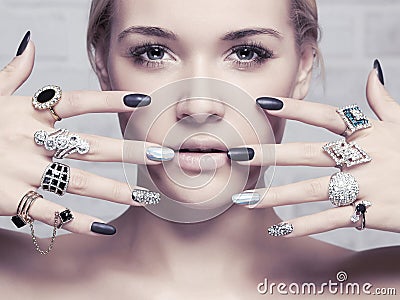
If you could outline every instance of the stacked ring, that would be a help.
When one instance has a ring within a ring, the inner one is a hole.
[[[350,173],[338,172],[331,176],[328,190],[329,200],[336,206],[344,206],[352,204],[357,198],[359,191],[359,187],[358,183],[354,177]]]
[[[370,127],[371,127],[371,124],[366,116],[362,113],[361,109],[357,105],[353,104],[353,105],[346,106],[337,110],[337,112],[341,117],[345,123],[347,128],[341,135],[345,137],[347,137],[354,133],[356,131]]]
[[[56,162],[54,162],[47,166],[42,177],[40,186],[43,190],[47,191],[52,192],[60,196],[62,196],[66,193],[68,186],[70,178],[70,167],[66,165]]]
[[[19,203],[17,210],[17,214],[12,217],[11,219],[17,228],[20,228],[24,226],[29,223],[29,224],[33,222],[33,218],[29,215],[29,211],[31,207],[36,200],[37,198],[41,198],[42,196],[41,195],[34,191],[29,191],[22,197]]]
[[[49,109],[53,117],[56,121],[60,121],[62,118],[55,112],[53,107],[61,100],[62,95],[62,91],[60,87],[55,85],[47,85],[38,90],[34,95],[32,99],[32,105],[33,105],[35,109],[42,110]]]

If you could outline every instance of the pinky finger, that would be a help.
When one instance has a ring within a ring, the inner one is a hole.
[[[112,235],[116,233],[116,229],[111,225],[107,224],[101,220],[97,218],[87,215],[75,212],[71,212],[74,218],[69,222],[64,224],[62,228],[74,233],[90,235]],[[54,226],[55,218],[55,212],[63,212],[66,208],[58,204],[52,202],[48,200],[42,198],[38,198],[32,206],[29,211],[29,215],[34,219],[45,223],[51,226]]]

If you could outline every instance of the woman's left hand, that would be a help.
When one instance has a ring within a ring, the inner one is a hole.
[[[347,142],[356,142],[370,157],[372,161],[348,167],[345,164],[341,171],[352,174],[359,184],[359,192],[354,205],[339,206],[322,212],[290,220],[270,227],[269,231],[270,235],[292,237],[303,236],[327,231],[343,227],[361,227],[362,213],[358,213],[360,219],[357,223],[350,220],[358,204],[362,203],[366,205],[367,211],[365,215],[367,228],[395,232],[400,232],[400,218],[397,214],[400,210],[400,106],[387,92],[383,84],[383,75],[377,65],[375,70],[370,72],[367,84],[367,97],[369,105],[379,120],[369,120],[372,126],[355,132],[346,138]],[[258,189],[244,192],[233,196],[233,202],[252,208],[262,208],[325,200],[328,200],[328,188],[331,176],[319,178],[266,189]],[[257,101],[260,106],[273,109],[266,110],[270,115],[290,119],[325,128],[339,135],[344,133],[347,127],[342,118],[337,112],[337,108],[328,105],[285,98],[264,98],[264,106],[261,98]],[[275,145],[275,158],[277,166],[299,166],[335,167],[336,163],[322,148],[328,143],[293,143]],[[255,154],[253,160],[237,163],[255,166],[267,166],[276,163],[271,160],[270,151],[271,145],[245,145],[254,149]],[[357,207],[362,210],[363,206]],[[252,199],[256,201],[247,202]]]

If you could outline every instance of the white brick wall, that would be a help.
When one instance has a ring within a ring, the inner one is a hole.
[[[400,85],[396,84],[400,77],[400,0],[318,0],[323,38],[321,46],[326,64],[326,90],[322,89],[321,81],[317,80],[313,86],[308,99],[339,106],[357,101],[368,114],[372,115],[365,102],[365,85],[367,76],[375,57],[380,59],[384,69],[387,88],[395,98],[400,99]],[[30,29],[37,48],[37,58],[34,71],[29,81],[17,93],[29,96],[40,86],[50,83],[60,84],[65,90],[82,89],[98,89],[96,78],[90,70],[85,50],[85,34],[89,0],[0,0],[0,66],[5,65],[15,53],[19,43],[26,30]],[[398,234],[381,233],[370,230],[361,233],[351,229],[344,229],[317,236],[321,238],[354,249],[362,249],[379,245],[400,244],[400,238]],[[115,115],[92,115],[65,121],[60,125],[80,131],[120,138]],[[126,207],[96,200],[68,195],[61,200],[49,195],[53,199],[74,209],[93,214],[108,220],[121,213]],[[298,123],[288,123],[285,141],[319,140],[331,140],[336,138],[328,132]],[[279,168],[273,183],[280,184],[331,174],[333,170],[310,168]],[[91,164],[70,161],[69,164],[106,176],[123,180],[123,173],[120,164]],[[285,219],[330,207],[327,203],[319,205],[305,205],[278,209],[279,214]],[[12,228],[9,218],[0,218],[0,226]],[[44,226],[42,231],[44,235],[49,234],[49,228]]]

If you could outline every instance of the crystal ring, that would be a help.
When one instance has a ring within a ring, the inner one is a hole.
[[[366,211],[367,213],[367,208],[373,205],[368,201],[362,201],[355,206],[355,210],[353,214],[350,219],[353,223],[357,223],[361,218],[361,224],[362,225],[354,227],[358,230],[362,230],[365,229],[366,225],[365,216]]]
[[[329,199],[333,205],[338,206],[344,206],[352,204],[356,199],[358,195],[359,191],[359,186],[356,180],[351,174],[342,172],[337,172],[331,176],[328,191]]]
[[[59,224],[57,226],[58,230],[59,229],[65,224],[70,222],[75,218],[70,210],[71,209],[66,208],[65,210],[59,213]]]
[[[337,141],[329,143],[323,146],[323,150],[330,155],[330,156],[335,162],[337,167],[341,168],[346,165],[348,167],[364,163],[370,162],[372,160],[367,153],[359,146],[354,142],[347,143],[346,139],[342,139]]]
[[[62,95],[62,91],[60,87],[55,85],[47,85],[38,90],[34,95],[32,99],[32,104],[34,108],[40,110],[44,110],[48,109],[51,113],[53,117],[56,121],[60,121],[62,118],[55,112],[53,107],[61,100]]]
[[[70,167],[66,165],[57,162],[53,162],[47,167],[43,174],[41,181],[41,188],[46,191],[52,192],[60,196],[64,195],[67,191],[68,185],[70,178]]]
[[[355,105],[344,106],[346,107],[340,108],[336,111],[341,117],[345,123],[347,127],[345,131],[341,134],[342,136],[347,137],[349,136],[356,131],[370,127],[371,127],[371,124],[367,117],[363,114],[359,106]]]
[[[55,151],[54,157],[58,159],[62,159],[73,153],[85,154],[89,152],[90,148],[89,143],[81,138],[75,134],[70,134],[67,129],[57,129],[55,132],[51,133],[42,130],[35,132],[34,136],[34,140],[36,144],[40,146],[44,146],[46,150],[51,151]]]

